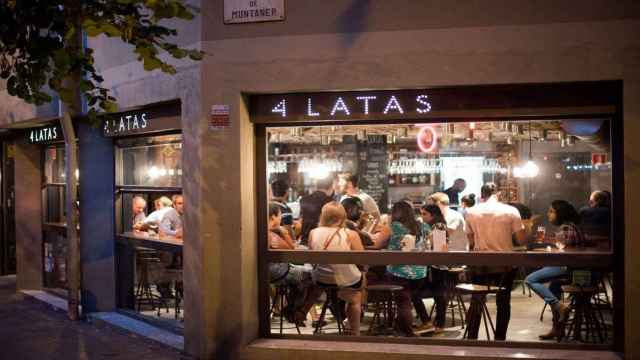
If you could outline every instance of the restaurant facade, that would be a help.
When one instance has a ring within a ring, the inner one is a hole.
[[[640,230],[632,215],[639,177],[637,144],[640,85],[640,43],[631,35],[640,31],[639,8],[631,2],[568,2],[548,10],[531,1],[485,4],[491,11],[468,4],[454,10],[409,1],[377,3],[357,2],[326,4],[287,2],[285,21],[249,24],[224,25],[222,3],[202,2],[200,17],[188,28],[199,34],[183,43],[200,47],[207,55],[201,64],[180,64],[176,77],[144,73],[122,49],[105,39],[97,39],[94,46],[116,49],[97,56],[122,111],[107,117],[99,129],[78,121],[80,224],[84,312],[119,311],[141,319],[149,316],[136,305],[141,247],[171,254],[171,262],[180,257],[180,279],[171,278],[175,295],[181,283],[180,307],[174,307],[177,332],[184,334],[185,352],[196,357],[240,359],[305,358],[444,358],[484,354],[498,358],[530,353],[545,359],[578,355],[570,351],[584,351],[599,359],[619,352],[629,359],[640,354],[633,322],[639,316],[633,300],[639,298],[636,237]],[[507,336],[507,342],[456,339],[365,336],[351,339],[334,333],[284,332],[272,326],[268,265],[281,262],[314,264],[520,266],[532,268],[545,266],[604,267],[612,279],[609,295],[613,296],[606,341],[549,343]],[[356,252],[270,251],[267,244],[268,184],[281,177],[289,181],[291,202],[313,190],[318,171],[358,173],[366,182],[360,187],[375,198],[382,213],[401,200],[422,201],[425,195],[448,188],[456,177],[466,177],[471,192],[487,181],[497,182],[506,202],[521,202],[543,217],[551,201],[563,195],[577,207],[586,206],[590,191],[603,189],[611,193],[612,227],[599,249],[582,253],[521,251],[508,253],[360,251]],[[59,181],[41,178],[60,155],[39,122],[35,137],[46,144],[30,143],[16,126],[35,117],[20,115],[15,120],[0,119],[14,134],[7,144],[17,144],[15,163],[18,284],[21,289],[46,288],[47,253],[45,224],[43,213],[55,215],[50,205]],[[180,194],[184,196],[183,239],[160,242],[133,236],[129,230],[133,197],[144,197],[149,211],[153,200]],[[539,176],[514,176],[515,169],[526,171],[526,160],[537,162]],[[42,274],[32,282],[19,282],[25,274]],[[31,262],[34,253],[41,261]]]

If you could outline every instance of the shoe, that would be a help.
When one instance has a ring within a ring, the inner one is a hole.
[[[539,339],[542,340],[553,340],[559,337],[559,335],[558,326],[554,324],[554,325],[551,330],[547,333],[545,334],[539,335]]]
[[[564,325],[568,318],[570,313],[570,308],[564,304],[559,302],[558,307],[558,323],[562,326]]]
[[[442,327],[437,327],[437,325],[434,329],[433,334],[435,335],[439,335],[444,333],[444,328]]]
[[[414,328],[414,333],[416,334],[420,334],[428,332],[432,332],[436,329],[432,322],[429,321],[419,326]]]
[[[412,325],[412,327],[414,330],[417,329],[422,329],[426,328],[433,327],[433,324],[431,320],[425,322],[420,325]]]

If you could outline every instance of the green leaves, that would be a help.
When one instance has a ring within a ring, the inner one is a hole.
[[[71,104],[77,91],[81,92],[90,107],[88,117],[95,117],[101,111],[111,112],[117,110],[116,99],[109,95],[109,89],[102,87],[103,78],[95,68],[93,49],[84,49],[77,43],[79,30],[92,37],[103,35],[110,37],[118,37],[124,42],[132,45],[145,70],[150,71],[158,70],[168,74],[175,74],[177,69],[166,61],[165,53],[176,59],[203,60],[204,53],[198,50],[182,48],[167,40],[177,35],[176,30],[164,25],[166,19],[177,19],[192,20],[197,10],[186,5],[183,0],[87,0],[80,1],[56,0],[22,1],[0,0],[0,79],[7,79],[7,89],[10,94],[21,98],[30,103],[41,104],[52,100],[51,92],[57,92],[62,101]],[[80,79],[70,83],[69,79]]]
[[[93,37],[103,34],[110,37],[121,36],[122,34],[121,30],[105,19],[100,17],[96,17],[94,18],[88,18],[83,21],[82,26],[87,35]]]

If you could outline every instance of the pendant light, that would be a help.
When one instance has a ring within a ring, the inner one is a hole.
[[[539,168],[537,164],[533,161],[532,152],[532,130],[531,121],[529,121],[529,156],[527,161],[522,166],[514,168],[513,173],[514,177],[519,178],[531,178],[536,177],[539,173]]]

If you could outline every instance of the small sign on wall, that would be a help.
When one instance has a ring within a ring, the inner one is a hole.
[[[284,0],[224,0],[224,24],[250,23],[255,22],[277,21],[281,21],[285,19],[285,15]]]
[[[229,112],[229,104],[220,104],[218,105],[212,105],[211,110],[209,124],[209,131],[215,131],[223,130],[230,126]]]

